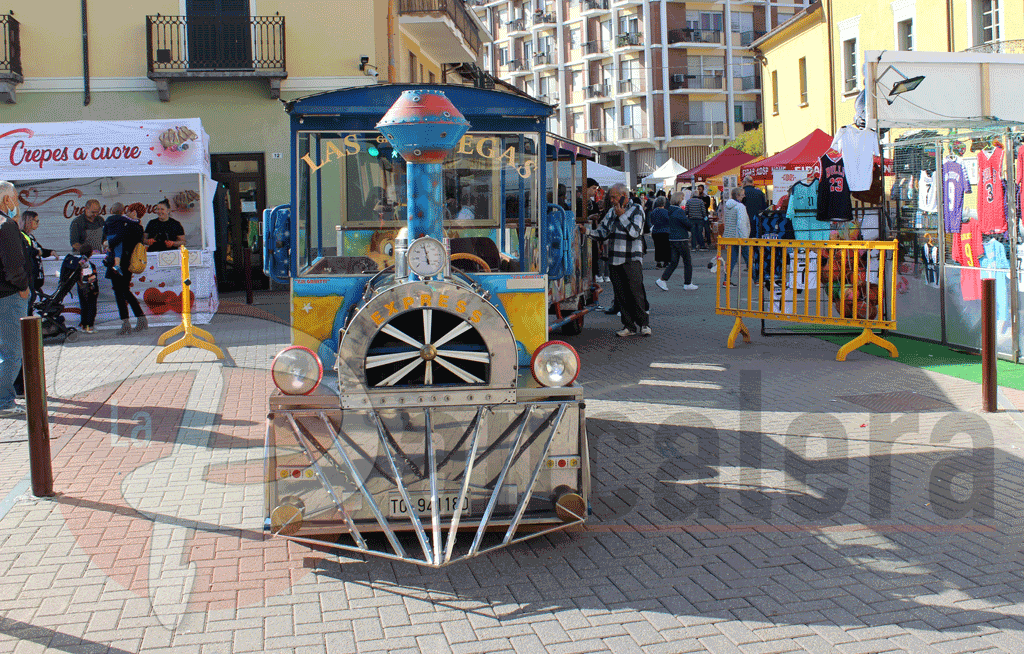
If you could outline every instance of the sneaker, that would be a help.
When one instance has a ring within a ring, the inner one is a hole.
[[[651,336],[652,334],[652,330],[650,326],[642,326],[639,333],[642,336]]]
[[[666,282],[662,279],[658,278],[655,283],[662,291],[668,291],[668,286]]]
[[[119,330],[118,335],[126,335],[131,333],[131,325],[129,319],[123,319],[121,329]]]
[[[145,331],[148,327],[148,323],[147,319],[145,315],[141,315],[137,317],[135,331]]]
[[[627,327],[624,328],[616,332],[616,336],[621,337],[625,337],[638,335],[638,332]]]
[[[692,284],[686,284],[683,286],[684,290],[696,290],[700,287],[699,286],[691,283]]]
[[[26,417],[27,412],[24,406],[15,404],[6,409],[0,410],[0,418],[5,418],[9,419]]]

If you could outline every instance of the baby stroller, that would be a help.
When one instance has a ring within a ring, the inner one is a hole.
[[[81,267],[69,265],[68,259],[74,256],[69,254],[62,265],[60,279],[57,290],[51,295],[46,295],[40,291],[33,306],[35,314],[40,316],[43,339],[51,339],[58,338],[62,341],[73,342],[78,340],[79,334],[76,328],[67,326],[63,314],[64,308],[63,301],[78,282],[81,275]]]

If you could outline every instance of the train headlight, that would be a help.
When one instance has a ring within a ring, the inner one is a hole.
[[[278,389],[288,395],[308,395],[317,387],[323,377],[323,366],[318,356],[310,349],[300,346],[291,346],[281,351],[272,362],[271,371],[273,380]]]
[[[574,348],[565,342],[555,340],[542,344],[534,353],[531,363],[531,371],[537,382],[546,387],[563,387],[572,384],[575,380],[578,374],[580,366],[580,359]]]

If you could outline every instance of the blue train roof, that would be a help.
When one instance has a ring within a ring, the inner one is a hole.
[[[346,88],[309,95],[285,103],[285,110],[295,118],[303,116],[336,116],[353,117],[358,116],[379,117],[387,111],[403,91],[413,89],[430,89],[444,92],[465,117],[472,122],[474,117],[544,120],[553,113],[553,107],[535,99],[502,91],[467,86],[438,84],[375,84]]]

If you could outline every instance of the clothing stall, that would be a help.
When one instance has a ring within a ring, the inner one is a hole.
[[[170,217],[182,224],[190,254],[193,323],[209,323],[218,307],[214,262],[215,239],[213,201],[216,183],[211,180],[209,139],[198,118],[185,119],[125,121],[80,121],[60,123],[0,124],[0,179],[13,182],[18,192],[19,212],[35,211],[41,220],[33,236],[54,255],[42,261],[46,279],[42,292],[50,294],[56,290],[63,258],[72,251],[69,233],[72,222],[83,215],[88,201],[95,198],[100,203],[100,221],[109,216],[114,203],[142,203],[148,211],[141,221],[143,228],[155,217],[154,208],[163,199],[170,201]],[[168,325],[180,323],[182,285],[179,249],[148,253],[146,270],[133,278],[131,288],[152,325]],[[101,274],[96,326],[121,325],[109,280],[104,279],[103,253],[95,252],[91,260]],[[78,325],[78,298],[74,292],[64,300],[66,322]]]
[[[996,279],[996,340],[999,357],[1019,363],[1022,324],[1020,291],[1024,290],[1024,255],[1020,189],[1024,181],[1024,108],[1012,94],[992,94],[991,88],[1014,88],[1024,82],[1024,56],[1003,54],[868,52],[867,87],[876,91],[867,104],[868,124],[888,133],[882,148],[894,163],[894,176],[886,178],[886,227],[899,242],[897,310],[900,334],[970,350],[981,349],[981,279]],[[903,98],[896,91],[899,83],[916,80],[919,84]],[[961,90],[955,95],[945,91],[951,87]]]

